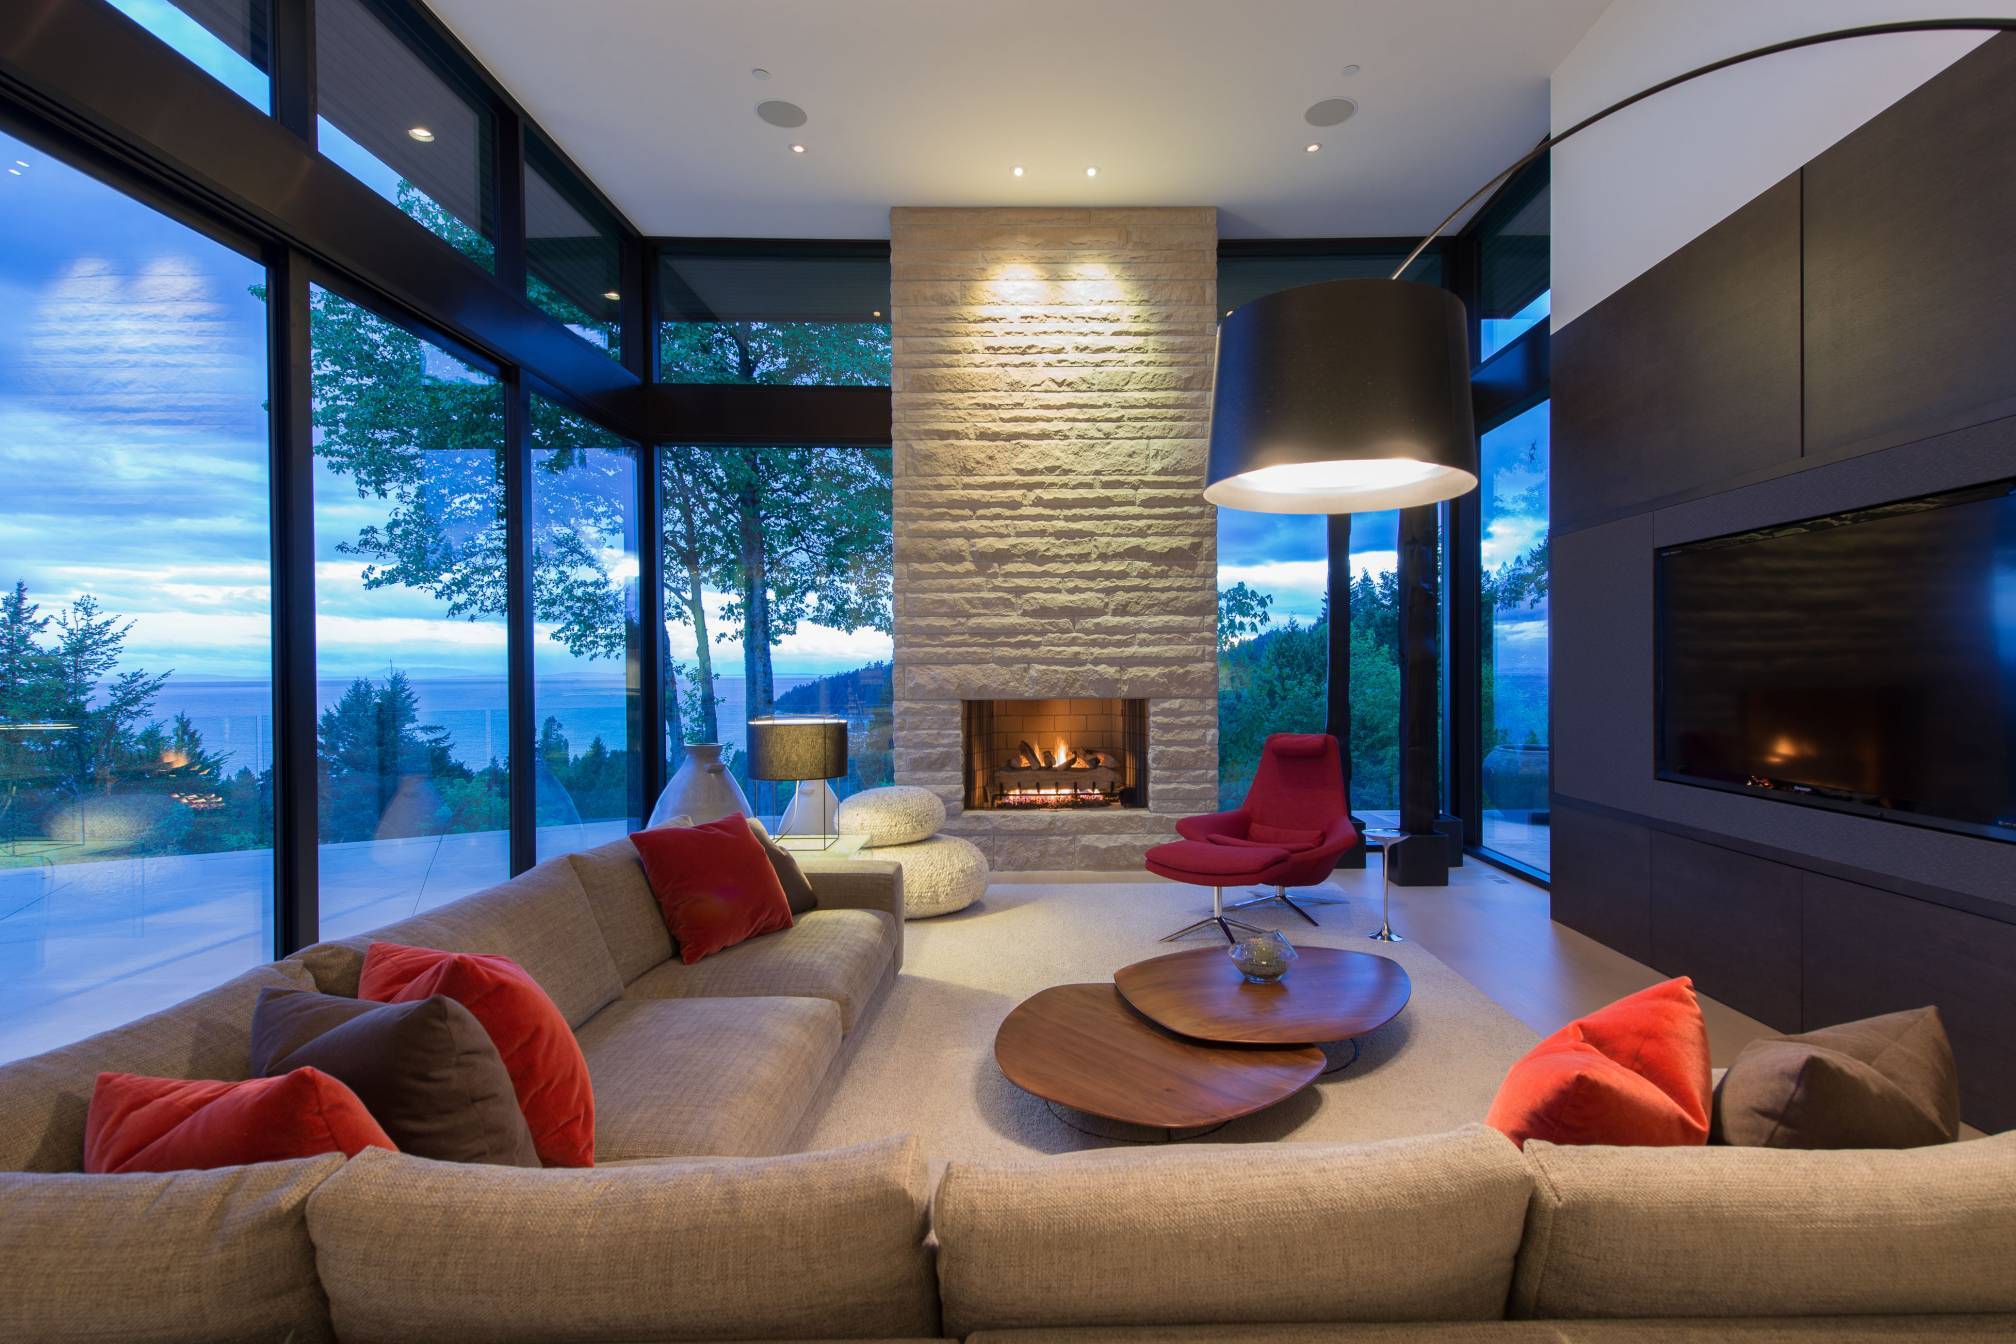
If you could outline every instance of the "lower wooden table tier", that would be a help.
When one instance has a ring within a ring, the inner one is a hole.
[[[1267,1108],[1300,1090],[1324,1070],[1325,1056],[1316,1046],[1235,1046],[1188,1039],[1156,1025],[1131,1008],[1113,983],[1061,985],[1044,990],[1013,1009],[997,1032],[994,1054],[1005,1076],[1023,1089],[1061,1105],[1122,1123],[1175,1130],[1212,1126]]]

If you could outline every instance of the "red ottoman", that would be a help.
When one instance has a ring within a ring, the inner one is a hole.
[[[1235,941],[1233,927],[1260,933],[1259,927],[1225,917],[1223,903],[1223,888],[1227,885],[1239,886],[1259,882],[1264,873],[1289,857],[1289,850],[1279,847],[1247,845],[1229,846],[1184,839],[1149,848],[1143,861],[1148,871],[1178,882],[1211,887],[1213,894],[1212,914],[1165,937],[1162,941],[1173,941],[1208,925],[1216,925],[1229,941]]]

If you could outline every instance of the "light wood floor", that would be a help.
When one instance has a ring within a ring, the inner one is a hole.
[[[1392,888],[1392,922],[1396,932],[1419,939],[1428,950],[1533,1029],[1546,1034],[1575,1017],[1669,977],[1550,919],[1547,891],[1471,857],[1451,873],[1448,887]],[[1727,1067],[1747,1043],[1772,1031],[1766,1025],[1703,995],[1702,1000],[1714,1067]],[[1374,856],[1363,872],[1338,872],[1337,886],[1378,900],[1380,859]]]

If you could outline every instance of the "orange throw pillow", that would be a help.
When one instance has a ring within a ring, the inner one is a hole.
[[[464,1005],[485,1029],[503,1062],[542,1165],[557,1167],[593,1166],[594,1101],[588,1068],[575,1036],[554,1002],[518,964],[504,956],[449,952],[377,942],[368,946],[357,997],[383,1003],[405,1003],[442,995]]]
[[[789,929],[794,925],[789,903],[773,865],[743,815],[731,814],[712,822],[692,827],[665,827],[637,832],[630,836],[683,962],[688,964],[762,934]]]
[[[1511,1067],[1485,1119],[1518,1145],[1532,1137],[1563,1145],[1686,1146],[1705,1144],[1710,1124],[1711,1075],[1705,1026],[1690,977],[1682,977],[1643,990],[1573,1022],[1543,1040]]]
[[[351,1089],[318,1069],[304,1067],[279,1076],[235,1082],[171,1079],[107,1072],[98,1075],[87,1112],[83,1171],[96,1174],[201,1170],[340,1152],[348,1158],[367,1147],[397,1149]]]

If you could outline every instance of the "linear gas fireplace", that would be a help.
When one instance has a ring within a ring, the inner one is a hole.
[[[962,703],[966,810],[1042,810],[1144,808],[1147,800],[1147,703],[1145,699],[1067,698],[1034,700],[968,700]]]

